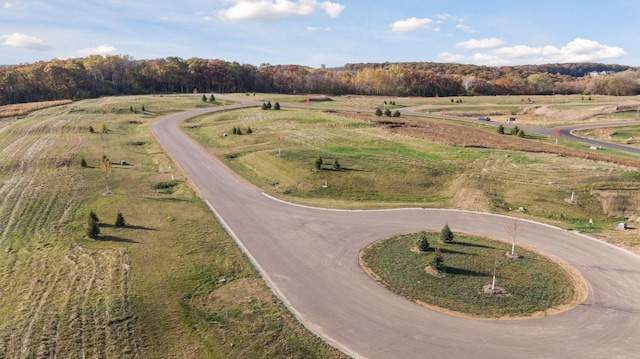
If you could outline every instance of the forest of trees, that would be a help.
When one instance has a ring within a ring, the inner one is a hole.
[[[418,62],[410,63],[371,63],[349,64],[339,68],[313,68],[297,65],[243,64],[216,59],[210,60],[198,58],[183,59],[172,57],[150,60],[135,60],[127,56],[94,56],[61,60],[41,61],[36,63],[0,66],[0,105],[50,100],[79,99],[125,94],[192,93],[196,89],[199,93],[252,92],[299,94],[315,93],[331,95],[354,94],[396,96],[462,96],[485,95],[589,94],[631,95],[640,94],[640,69],[627,66],[583,63],[493,67],[447,63]],[[591,71],[604,75],[590,76]]]

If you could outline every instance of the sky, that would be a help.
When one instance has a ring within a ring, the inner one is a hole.
[[[447,1],[415,0],[374,1],[370,0],[136,0],[0,0],[0,64],[8,65],[99,55],[126,55],[139,61],[167,57],[217,59],[255,65],[268,64],[338,67],[350,63],[413,62],[439,62],[495,66],[579,62],[588,62],[640,66],[640,0],[611,0],[606,2],[563,0],[513,1],[491,0],[481,1],[451,0]]]

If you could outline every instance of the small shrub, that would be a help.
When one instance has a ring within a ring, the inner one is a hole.
[[[523,130],[519,130],[516,135],[518,136],[516,137],[524,138],[525,136],[525,132]]]
[[[393,113],[393,117],[398,118],[402,115],[401,114],[399,110],[397,110]]]
[[[90,210],[89,217],[90,218],[92,218],[95,222],[99,222],[99,219],[95,212],[91,211]]]
[[[315,160],[314,167],[317,170],[322,170],[323,161],[321,157],[319,157]]]
[[[263,103],[262,106],[262,110],[268,110],[268,107],[266,103]]]
[[[248,134],[252,134],[253,132],[251,128],[252,127],[248,127],[247,131],[245,132]]]
[[[89,126],[89,131],[90,133],[94,133],[95,131],[93,127],[91,126]]]
[[[207,102],[207,98],[206,95],[203,94],[202,97],[202,102]]]
[[[505,133],[504,128],[504,126],[500,125],[499,125],[497,129],[497,133],[499,134],[503,134]]]
[[[209,98],[209,101],[213,103],[216,100],[214,95],[212,93]]]
[[[337,158],[334,160],[333,169],[336,170],[340,170],[341,168],[341,166]]]
[[[454,235],[447,223],[441,230],[440,237],[441,241],[445,243],[449,243],[453,242],[454,238]]]
[[[418,240],[417,246],[420,251],[422,252],[426,252],[430,250],[430,246],[429,244],[427,232],[423,231],[420,233],[420,237]]]
[[[280,106],[279,102],[275,102],[274,106],[274,110],[280,110],[281,107]]]
[[[429,264],[431,268],[441,272],[444,268],[444,261],[440,248],[436,248],[434,254],[431,259]]]
[[[145,108],[145,107],[146,106],[142,105],[141,109],[144,113],[146,111]]]
[[[386,109],[384,112],[384,115],[388,117],[391,117],[392,114],[390,109]]]
[[[87,233],[86,233],[89,238],[96,239],[97,237],[100,233],[100,229],[97,222],[93,217],[89,216],[87,226]]]
[[[84,157],[82,157],[80,161],[81,168],[82,167],[84,168],[87,167],[87,163]]]
[[[377,116],[382,116],[383,113],[381,109],[377,108],[379,109],[376,109],[375,114]]]
[[[514,126],[511,130],[510,134],[513,135],[518,135],[516,134],[520,131],[518,127],[518,126]]]
[[[124,227],[126,226],[126,222],[121,212],[118,212],[116,217],[115,226],[118,227]]]

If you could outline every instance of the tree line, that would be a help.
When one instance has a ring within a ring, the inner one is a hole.
[[[137,60],[125,55],[104,56],[94,55],[85,58],[57,59],[26,64],[0,66],[0,105],[64,99],[79,99],[128,94],[189,93],[196,91],[200,93],[251,92],[294,94],[318,93],[332,95],[352,94],[394,96],[422,96],[525,95],[582,94],[634,95],[640,93],[640,70],[629,66],[588,63],[557,64],[495,67],[448,63],[417,62],[409,63],[371,63],[349,64],[336,68],[312,68],[307,66],[262,64],[258,66],[214,59],[168,57],[150,60]],[[593,71],[599,76],[590,76]]]

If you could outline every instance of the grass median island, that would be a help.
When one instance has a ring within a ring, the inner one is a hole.
[[[428,233],[431,251],[421,252],[415,246],[421,234],[415,233],[387,238],[373,244],[361,252],[361,264],[377,280],[390,290],[413,301],[448,312],[482,318],[527,317],[549,314],[578,303],[584,293],[579,289],[577,280],[555,262],[541,255],[519,247],[517,251],[523,258],[511,259],[504,254],[510,251],[510,244],[469,235],[457,234],[453,243],[438,243],[438,233]],[[434,248],[439,248],[444,262],[442,274],[438,275],[429,274],[426,269],[435,253]],[[492,283],[493,271],[497,261],[496,285],[506,290],[509,295],[493,295],[483,293],[483,286]]]

